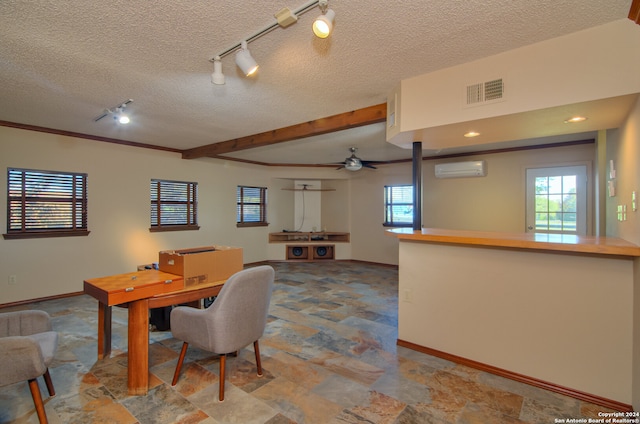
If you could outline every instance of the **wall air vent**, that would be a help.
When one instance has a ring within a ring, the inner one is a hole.
[[[474,106],[501,101],[504,100],[504,88],[503,79],[502,78],[480,83],[474,84],[466,86],[466,92],[465,107]]]

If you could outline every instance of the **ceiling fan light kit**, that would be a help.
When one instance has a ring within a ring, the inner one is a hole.
[[[357,158],[347,158],[345,161],[345,169],[349,170],[350,171],[357,171],[361,169],[362,165],[361,161]]]
[[[337,168],[338,170],[343,168],[350,171],[358,171],[364,167],[372,169],[378,169],[372,165],[370,161],[364,161],[358,158],[355,154],[358,148],[352,147],[348,149],[351,153],[351,156],[346,158],[340,167]]]
[[[296,23],[298,19],[298,16],[318,6],[322,13],[313,23],[312,28],[315,35],[320,38],[327,38],[330,34],[332,30],[335,17],[335,13],[332,9],[328,9],[328,0],[313,0],[292,11],[288,8],[284,8],[274,14],[276,21],[257,31],[248,37],[223,51],[210,60],[214,65],[214,70],[211,79],[213,85],[225,85],[225,77],[222,71],[221,59],[226,56],[235,51],[236,53],[236,64],[241,69],[245,76],[251,76],[257,71],[258,67],[257,63],[250,53],[247,47],[248,43],[270,32],[278,27],[285,28]]]

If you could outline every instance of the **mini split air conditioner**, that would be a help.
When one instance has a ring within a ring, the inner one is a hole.
[[[435,165],[435,174],[436,178],[449,178],[472,177],[482,177],[486,175],[486,161],[468,161],[466,162],[460,162],[440,164]]]

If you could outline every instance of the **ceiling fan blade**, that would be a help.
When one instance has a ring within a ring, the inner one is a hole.
[[[376,167],[372,165],[367,162],[362,161],[362,166],[368,168],[373,169],[377,169]]]

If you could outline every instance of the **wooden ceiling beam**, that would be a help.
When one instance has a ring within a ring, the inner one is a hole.
[[[629,13],[628,18],[632,20],[637,24],[640,24],[640,0],[633,0],[630,9]]]
[[[225,153],[265,146],[328,133],[386,121],[386,102],[378,105],[368,107],[328,117],[248,136],[181,151],[183,159],[194,159],[204,157],[216,157]]]

